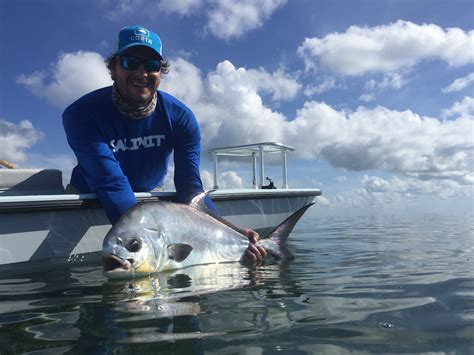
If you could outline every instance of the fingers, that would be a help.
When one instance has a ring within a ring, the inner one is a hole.
[[[244,233],[249,239],[250,244],[245,252],[244,257],[244,263],[247,264],[253,265],[257,264],[261,264],[263,260],[267,255],[266,249],[261,246],[256,245],[256,244],[260,238],[258,233],[251,229],[243,229]]]
[[[254,244],[249,244],[249,245],[246,252],[249,253],[251,253],[255,258],[258,263],[259,263],[262,261],[263,257],[258,247]]]
[[[243,229],[244,233],[249,239],[251,243],[257,243],[260,238],[258,233],[255,231],[251,229]]]
[[[267,254],[267,252],[264,247],[260,246],[256,246],[262,257],[262,258],[266,258]]]
[[[261,246],[257,246],[254,244],[249,244],[248,248],[247,249],[244,254],[244,258],[243,260],[245,264],[250,265],[258,265],[262,264],[263,260],[266,256],[267,254],[266,250],[262,247]]]

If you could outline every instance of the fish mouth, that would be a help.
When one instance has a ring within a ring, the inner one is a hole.
[[[115,255],[108,255],[102,257],[103,272],[105,273],[114,272],[127,271],[129,270],[131,266],[130,262],[119,257]]]

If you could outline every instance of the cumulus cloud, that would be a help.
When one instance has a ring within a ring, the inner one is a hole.
[[[168,13],[175,13],[181,15],[188,15],[192,13],[201,7],[204,2],[203,0],[175,0],[171,1],[165,0],[161,0],[158,4],[158,10]]]
[[[100,3],[103,7],[107,9],[105,16],[108,20],[117,21],[121,20],[123,17],[128,16],[134,13],[137,8],[142,8],[144,5],[144,0],[101,0]]]
[[[173,72],[163,83],[163,89],[169,91],[188,104],[195,112],[201,123],[201,130],[207,147],[225,146],[229,144],[247,144],[282,136],[281,129],[286,118],[280,113],[276,112],[264,105],[262,95],[270,93],[271,99],[293,97],[299,88],[298,84],[283,73],[268,73],[261,69],[255,70],[248,70],[244,68],[236,68],[230,61],[225,61],[218,64],[215,70],[209,73],[204,77],[196,67],[187,61],[182,59],[174,61]],[[264,80],[270,78],[273,80]]]
[[[338,110],[323,102],[308,101],[290,118],[270,107],[271,102],[293,97],[301,90],[298,82],[282,71],[268,72],[263,69],[236,68],[229,60],[219,63],[214,70],[206,74],[185,59],[179,58],[173,61],[173,71],[163,79],[162,89],[173,94],[186,103],[195,113],[200,122],[203,150],[221,146],[244,144],[266,141],[276,141],[294,145],[297,150],[292,156],[307,160],[324,159],[334,167],[355,171],[375,170],[391,172],[403,177],[423,181],[445,181],[458,186],[466,186],[472,183],[474,100],[468,96],[442,113],[442,117],[450,119],[443,121],[430,117],[423,117],[410,110],[400,111],[379,107],[372,108],[360,107],[354,110]],[[3,130],[10,126],[10,132],[22,129],[30,133],[21,135],[27,137],[26,142],[4,133],[1,137],[8,143],[0,142],[9,153],[4,158],[19,161],[25,157],[20,154],[42,136],[26,121],[19,126],[13,126],[3,123]],[[66,85],[58,79],[50,85],[44,84],[44,78],[38,81],[34,76],[25,76],[20,80],[29,87],[42,88],[45,92],[44,96],[49,99],[52,92],[60,94],[57,88]],[[235,173],[220,177],[225,185],[240,186],[239,178]],[[81,88],[75,87],[73,81],[69,81],[69,90],[75,91],[74,98],[79,97]],[[73,52],[70,57],[80,60],[84,55]]]
[[[297,149],[293,156],[309,160],[324,159],[334,167],[353,171],[382,170],[419,180],[449,180],[459,185],[470,184],[473,159],[473,121],[472,110],[463,110],[455,106],[445,113],[452,119],[444,122],[432,117],[423,117],[409,110],[403,111],[391,110],[383,107],[367,108],[363,107],[353,110],[338,110],[323,102],[313,101],[306,102],[296,113],[295,117],[290,118],[270,108],[262,95],[267,88],[256,84],[255,77],[262,75],[262,71],[237,68],[229,61],[220,62],[215,70],[205,75],[187,61],[181,60],[173,79],[166,83],[168,91],[175,94],[192,108],[200,121],[204,149],[222,146],[244,144],[266,141],[275,141],[293,144]],[[471,99],[464,99],[463,103],[471,107]]]
[[[0,144],[1,148],[0,158],[11,162],[15,164],[21,163],[26,161],[28,157],[26,151],[45,135],[42,132],[35,129],[30,121],[24,120],[17,124],[4,120],[0,120]]]
[[[308,85],[304,90],[304,94],[309,97],[326,92],[333,89],[337,87],[335,78],[329,77],[319,84],[312,85]]]
[[[444,119],[454,118],[455,119],[459,117],[470,118],[472,119],[474,116],[474,98],[470,97],[464,97],[463,100],[454,103],[454,104],[451,108],[443,110],[441,116]]]
[[[376,176],[372,176],[364,175],[361,179],[361,187],[358,191],[359,203],[361,199],[367,201],[374,205],[387,204],[399,201],[405,201],[418,198],[420,196],[436,196],[441,199],[460,197],[469,197],[472,192],[471,187],[467,186],[461,187],[453,181],[449,180],[423,180],[406,177],[401,178],[396,176],[386,179]]]
[[[468,183],[470,167],[473,162],[472,152],[474,145],[472,134],[474,117],[462,116],[452,121],[442,122],[435,118],[421,117],[409,110],[400,112],[382,107],[370,109],[362,107],[352,112],[337,111],[325,103],[309,102],[298,112],[296,119],[288,123],[289,128],[289,137],[293,136],[298,149],[305,152],[306,157],[323,158],[336,167],[357,171],[376,169],[399,173],[425,179],[442,178],[453,179],[463,184]]]
[[[470,72],[467,76],[460,78],[457,79],[452,83],[448,86],[442,89],[442,92],[445,93],[457,92],[460,91],[469,86],[474,82],[474,72]]]
[[[370,102],[375,100],[375,95],[373,94],[364,93],[366,94],[362,94],[359,98],[359,100],[360,100],[364,102]]]
[[[233,188],[243,188],[243,182],[242,178],[235,172],[233,171],[228,171],[219,174],[218,183],[220,188],[228,189]]]
[[[206,18],[206,23],[204,29],[217,38],[228,40],[234,38],[238,38],[249,32],[262,27],[265,22],[269,20],[273,13],[279,8],[286,4],[287,0],[242,0],[238,1],[222,0],[176,0],[174,1],[162,0],[154,4],[147,3],[143,0],[103,0],[102,3],[109,8],[107,16],[110,20],[118,21],[122,18],[131,16],[137,8],[148,7],[148,16],[155,16],[162,13],[177,14],[181,16],[189,16],[199,14],[203,14]]]
[[[229,82],[243,81],[235,90],[243,94],[250,92],[254,92],[258,94],[268,94],[275,101],[284,101],[293,99],[297,94],[302,86],[294,79],[290,75],[280,70],[270,73],[262,69],[250,69],[240,68],[236,69],[230,61],[224,61],[217,66],[217,70],[209,75],[208,80],[209,86],[207,88],[213,91],[219,91],[221,86],[228,86]],[[203,80],[201,71],[191,63],[181,58],[177,58],[173,63],[173,70],[164,79],[161,88],[167,89],[171,89],[175,95],[184,99],[188,102],[196,102],[201,99],[203,91]],[[226,73],[232,76],[228,78],[225,78]],[[228,81],[223,83],[224,80]]]
[[[372,91],[377,90],[381,90],[389,88],[395,89],[399,89],[407,84],[408,80],[399,73],[386,73],[381,80],[369,79],[364,85],[364,89]]]
[[[381,72],[395,72],[401,69],[411,67],[424,60],[437,59],[444,61],[451,66],[459,66],[474,62],[474,31],[464,31],[458,28],[449,28],[445,29],[433,24],[418,25],[408,21],[398,20],[397,22],[387,25],[372,27],[351,26],[344,33],[332,33],[322,38],[306,38],[298,49],[299,53],[305,61],[307,69],[315,69],[322,67],[342,75],[353,76]]]
[[[285,4],[287,0],[245,0],[241,1],[219,0],[210,0],[211,9],[208,15],[208,20],[207,29],[215,36],[219,38],[226,39],[241,37],[244,34],[260,27],[269,19],[274,11]]]
[[[80,51],[71,53],[63,53],[59,56],[57,61],[51,65],[50,71],[39,71],[28,74],[21,74],[17,79],[17,83],[24,85],[27,88],[35,95],[44,98],[52,104],[60,108],[64,108],[78,98],[83,95],[93,90],[106,86],[111,85],[112,81],[104,63],[104,59],[100,54],[93,52]]]

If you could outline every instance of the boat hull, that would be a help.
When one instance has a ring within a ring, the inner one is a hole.
[[[54,266],[60,267],[99,263],[103,238],[111,226],[96,197],[92,195],[56,195],[47,196],[0,197],[0,272],[44,270]],[[221,215],[238,226],[252,228],[264,236],[291,214],[300,208],[312,202],[322,193],[317,189],[250,190],[219,190],[212,192],[211,196]],[[174,193],[169,192],[137,193],[137,200],[173,200]]]

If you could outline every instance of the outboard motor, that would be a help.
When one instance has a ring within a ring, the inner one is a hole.
[[[267,185],[263,185],[262,184],[261,189],[276,189],[276,187],[275,187],[273,182],[269,177],[265,177],[267,178],[265,179],[269,181],[269,184]]]

